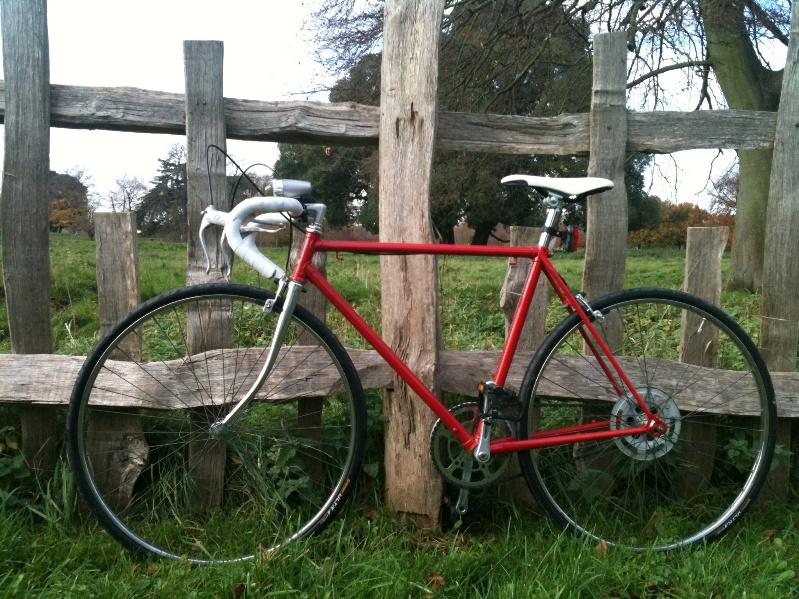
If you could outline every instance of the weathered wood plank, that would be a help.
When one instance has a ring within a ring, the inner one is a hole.
[[[627,151],[666,153],[695,149],[733,148],[740,149],[764,149],[773,146],[776,123],[776,113],[761,111],[727,110],[709,110],[686,112],[667,111],[649,112],[628,112],[628,134]]]
[[[449,150],[514,154],[535,154],[556,155],[587,154],[589,149],[588,114],[564,114],[553,117],[526,117],[511,115],[441,112],[438,118],[438,128],[436,142],[438,148]]]
[[[549,284],[543,273],[535,289],[532,303],[526,316],[525,323],[517,347],[518,351],[534,351],[542,342],[546,333],[546,314],[549,292]],[[506,338],[516,311],[526,280],[531,268],[532,260],[509,258],[507,273],[500,292],[500,305],[505,315],[506,322],[505,326]],[[532,246],[538,244],[541,228],[533,227],[510,226],[510,246]]]
[[[769,233],[768,245],[776,249],[765,253],[763,273],[763,313],[761,323],[761,350],[769,368],[784,371],[797,370],[797,347],[799,343],[799,305],[796,300],[797,281],[799,277],[799,245],[796,234],[799,224],[799,204],[796,193],[799,182],[799,170],[796,165],[799,158],[799,56],[799,4],[793,4],[791,20],[791,32],[786,63],[783,76],[772,165],[766,222],[766,229]],[[790,467],[782,467],[772,470],[767,490],[784,497],[789,489]],[[778,421],[777,444],[788,450],[792,447],[792,422]]]
[[[209,236],[207,249],[211,263],[211,269],[206,273],[206,259],[200,243],[199,230],[204,208],[213,203],[216,208],[227,211],[232,207],[228,192],[224,157],[219,151],[207,149],[210,144],[226,150],[226,135],[223,93],[223,65],[224,49],[221,41],[202,41],[184,40],[185,103],[187,150],[187,284],[222,282],[227,281],[228,263],[217,235]],[[196,487],[195,500],[199,509],[218,509],[222,506],[226,454],[226,444],[220,440],[208,438],[203,435],[189,444],[189,464]],[[219,301],[213,310],[207,311],[196,306],[188,308],[187,337],[187,349],[193,354],[231,347],[234,330],[228,302]]]
[[[542,275],[535,289],[533,299],[527,314],[517,347],[517,351],[533,352],[539,347],[546,335],[546,316],[549,293],[549,284],[546,277]],[[532,260],[526,259],[509,258],[506,276],[500,291],[500,305],[505,315],[505,336],[507,337],[532,265]],[[518,460],[511,460],[511,474],[506,484],[508,490],[521,505],[531,508],[535,505],[535,500],[522,473]],[[537,227],[510,226],[510,246],[530,246],[537,245],[542,229]]]
[[[0,404],[65,405],[85,357],[46,354],[2,354],[0,358]],[[146,363],[146,372],[134,364],[123,361],[111,361],[114,374],[107,373],[109,382],[121,375],[143,389],[139,397],[119,396],[111,386],[106,393],[96,391],[98,404],[119,407],[158,409],[183,409],[202,406],[196,381],[187,368],[176,368],[181,361]],[[697,379],[697,383],[691,386],[693,398],[680,398],[678,402],[683,409],[699,409],[719,392],[723,400],[714,405],[714,413],[749,415],[756,413],[751,399],[745,396],[752,390],[740,381],[742,373],[668,361],[654,361],[648,357],[647,366],[663,375],[663,385]],[[292,358],[281,356],[274,380],[284,379],[277,393],[267,384],[261,395],[279,401],[329,394],[340,379],[338,372],[316,374],[317,367],[307,366],[318,360],[309,353],[323,351],[319,348],[294,346],[291,350]],[[441,351],[441,372],[438,379],[441,391],[470,396],[475,396],[477,382],[490,378],[498,361],[498,351]],[[374,350],[347,349],[366,390],[393,386],[393,371]],[[597,367],[589,357],[563,356],[558,361],[561,365],[545,392],[549,396],[575,400],[556,381],[584,380],[584,376],[596,377]],[[799,418],[799,373],[795,372],[771,373],[778,402],[778,414],[782,417]],[[222,381],[223,362],[238,361],[243,372],[249,370],[255,358],[263,359],[262,348],[240,349],[238,359],[228,353],[223,360],[222,352],[236,352],[232,349],[215,351],[190,357],[191,362],[202,361],[204,373],[206,356],[213,380]],[[518,390],[533,352],[517,352],[509,374],[507,387]],[[603,385],[595,384],[580,387],[581,400],[615,402],[617,398]],[[636,360],[621,358],[621,362],[632,378],[643,375]],[[320,354],[321,364],[330,362],[326,354]],[[168,392],[153,377],[165,383]]]
[[[99,213],[95,214],[96,274],[101,335],[107,334],[116,323],[140,303],[140,284],[135,212]],[[122,411],[114,414],[90,413],[88,424],[88,451],[97,483],[113,507],[121,508],[129,504],[135,483],[147,461],[149,448],[144,436],[141,419],[138,415]],[[122,349],[112,353],[112,358],[120,360],[141,360],[142,348],[140,335],[130,335],[120,344]]]
[[[12,351],[24,354],[52,351],[52,337],[49,314],[50,281],[49,234],[50,203],[48,198],[50,86],[49,81],[49,51],[46,0],[19,2],[4,0],[2,4],[2,38],[4,69],[7,80],[3,95],[6,111],[2,197],[0,204],[0,236],[2,240],[2,266]],[[20,412],[23,454],[34,472],[50,470],[55,460],[55,439],[58,433],[55,422],[55,413],[50,410],[25,406]]]
[[[231,98],[224,98],[224,109],[228,138],[258,141],[353,145],[377,145],[379,132],[379,107],[349,103],[273,102]],[[531,117],[512,115],[442,112],[438,116],[436,147],[449,150],[518,154],[570,155],[589,153],[588,113],[564,114],[552,117]],[[184,98],[182,94],[122,87],[118,88],[51,85],[51,123],[52,127],[172,134],[185,134]],[[627,150],[666,153],[692,149],[715,148],[762,149],[773,146],[777,113],[761,111],[714,110],[686,112],[629,112]],[[4,118],[5,106],[0,99],[0,123]]]
[[[624,178],[627,132],[626,87],[626,38],[624,32],[598,34],[594,39],[594,51],[592,97],[590,123],[591,141],[588,176],[603,177],[614,182],[615,188],[589,198],[587,204],[587,237],[582,287],[589,300],[613,291],[621,290],[623,286],[627,247],[627,197]],[[614,339],[608,340],[614,347]]]
[[[379,206],[380,240],[386,242],[432,242],[433,234],[430,206],[430,187],[437,116],[438,43],[445,0],[387,0],[384,9],[384,41],[381,77],[379,165]],[[386,341],[430,389],[437,389],[440,330],[438,303],[438,272],[436,256],[416,255],[412,256],[381,256],[381,296],[382,334]],[[393,388],[384,394],[385,434],[386,500],[390,508],[412,515],[424,526],[438,526],[443,485],[433,466],[429,450],[429,434],[436,417],[397,376]]]
[[[721,277],[722,256],[727,243],[729,231],[727,227],[689,227],[687,233],[685,271],[683,287],[686,292],[696,296],[716,306],[720,306],[722,282]],[[685,464],[682,492],[689,496],[710,484],[715,459],[717,439],[717,423],[687,418],[682,423],[680,435],[686,449],[683,453]],[[718,328],[713,326],[702,328],[699,315],[685,312],[682,317],[679,355],[682,362],[704,366],[713,367],[717,364]]]

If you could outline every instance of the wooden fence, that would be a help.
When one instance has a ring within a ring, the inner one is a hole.
[[[500,115],[435,112],[437,24],[442,2],[431,2],[429,13],[410,11],[411,0],[387,0],[381,108],[346,103],[272,102],[224,98],[222,91],[222,45],[218,42],[185,42],[186,95],[127,88],[102,88],[50,85],[46,25],[46,0],[2,4],[2,35],[7,51],[0,116],[6,125],[2,223],[4,265],[13,351],[23,355],[0,355],[0,401],[23,405],[23,438],[26,454],[44,464],[52,460],[52,430],[49,406],[65,404],[83,358],[46,355],[51,349],[46,291],[31,292],[23,308],[20,282],[33,272],[47,280],[46,194],[30,195],[46,175],[49,158],[49,127],[59,127],[186,135],[188,151],[189,211],[193,216],[205,204],[204,151],[209,142],[223,146],[226,139],[361,145],[381,144],[381,179],[411,182],[420,189],[427,189],[433,147],[451,150],[521,154],[590,154],[590,174],[623,181],[621,163],[627,151],[664,153],[697,148],[775,149],[775,162],[787,165],[775,171],[772,189],[781,189],[796,161],[798,132],[787,109],[797,105],[796,30],[792,34],[779,114],[746,111],[636,112],[626,110],[626,33],[620,32],[596,35],[591,113],[541,118]],[[622,184],[600,199],[605,213],[589,202],[590,245],[587,250],[585,286],[593,294],[621,287],[626,255],[626,200]],[[473,383],[463,383],[462,370],[490,375],[497,352],[448,352],[429,345],[430,330],[407,331],[405,346],[428,348],[429,364],[417,365],[439,390],[472,395]],[[401,237],[384,227],[384,237],[397,241],[424,241],[428,210],[408,211],[399,186],[381,193],[381,215],[403,216]],[[403,486],[403,500],[393,505],[435,520],[438,501],[431,503],[423,483],[429,469],[424,457],[413,483]],[[370,351],[351,352],[366,388],[398,387],[390,370]],[[799,378],[795,372],[774,373],[781,417],[799,417]],[[764,318],[795,323],[797,316],[783,311],[796,303],[789,279],[772,284]],[[431,276],[431,261],[402,261],[413,281]],[[781,354],[772,364],[795,364],[796,335],[780,342]],[[187,260],[188,281],[199,281],[197,240],[191,237]],[[428,453],[416,443],[393,449],[401,462]],[[409,72],[402,48],[433,59]],[[383,293],[383,313],[392,315],[403,295]],[[437,305],[437,286],[429,285],[427,298],[419,298],[427,305]],[[223,169],[214,161],[212,179],[221,185]],[[215,250],[214,279],[221,277],[221,255]],[[390,428],[403,426],[401,417],[390,421],[387,438],[399,436]],[[522,369],[511,370],[510,385],[518,385]],[[797,219],[796,208],[786,207],[784,218]],[[790,425],[782,425],[783,441],[790,441]],[[386,88],[389,79],[401,86],[402,92]],[[797,28],[799,6],[795,4],[792,25]],[[31,236],[31,228],[46,230],[44,235]],[[393,134],[406,143],[388,143]],[[189,230],[196,233],[196,223],[190,220]],[[46,373],[46,385],[35,373]],[[388,468],[389,484],[396,474]],[[13,184],[25,180],[26,189]],[[531,354],[521,354],[520,365]]]

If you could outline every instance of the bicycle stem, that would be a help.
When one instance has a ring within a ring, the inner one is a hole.
[[[290,279],[286,287],[287,291],[272,339],[271,345],[265,362],[255,381],[247,392],[223,419],[217,421],[211,425],[211,432],[217,434],[221,432],[237,414],[241,412],[253,399],[273,369],[282,346],[287,328],[296,306],[297,296],[303,285]],[[280,298],[276,296],[274,302]]]

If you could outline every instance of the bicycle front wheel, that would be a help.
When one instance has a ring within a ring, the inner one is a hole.
[[[297,306],[275,366],[251,403],[222,429],[212,427],[250,390],[264,363],[281,306],[268,313],[263,306],[273,295],[259,289],[239,285],[213,284],[186,288],[152,299],[123,320],[100,343],[82,369],[72,395],[68,417],[68,452],[79,490],[103,526],[127,548],[200,563],[234,561],[270,552],[290,541],[320,531],[341,506],[359,472],[365,440],[365,402],[358,376],[346,352],[328,329],[308,312]]]
[[[666,550],[716,539],[734,523],[754,498],[766,478],[774,448],[776,412],[771,380],[757,349],[741,327],[719,309],[687,294],[670,290],[640,289],[614,294],[591,303],[603,316],[593,321],[642,398],[669,426],[663,435],[640,434],[555,446],[519,453],[523,471],[534,496],[558,525],[600,542],[636,549]],[[522,438],[544,437],[544,430],[577,427],[597,432],[641,426],[647,418],[616,374],[607,375],[589,346],[588,335],[576,313],[566,318],[547,338],[528,369],[520,394],[525,405],[520,431]]]

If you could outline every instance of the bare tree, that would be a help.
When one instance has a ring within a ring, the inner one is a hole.
[[[116,179],[115,183],[116,188],[110,191],[108,195],[108,200],[113,212],[132,212],[136,210],[147,190],[147,186],[138,177],[129,177],[126,175]]]
[[[527,45],[518,34],[519,14],[533,15],[529,27],[546,20],[547,27],[570,30],[576,35],[600,31],[626,30],[631,56],[627,86],[639,89],[646,108],[674,108],[675,97],[687,98],[694,109],[724,107],[747,110],[775,111],[778,106],[783,71],[772,67],[770,59],[780,47],[787,46],[791,1],[783,0],[448,0],[442,31],[447,32],[457,25],[481,57],[468,56],[469,64],[462,69],[442,68],[441,94],[446,95],[472,83],[476,74],[485,79],[484,65],[497,65],[498,70],[510,68],[515,74],[507,79],[486,79],[491,83],[481,101],[465,109],[498,112],[512,111],[514,91],[535,81],[533,67],[545,62],[544,47],[557,42],[558,37],[531,36]],[[729,285],[734,288],[758,289],[761,284],[764,253],[765,221],[771,166],[771,150],[739,150],[740,190]],[[312,18],[321,61],[336,73],[346,72],[365,55],[380,48],[382,31],[382,1],[329,0]],[[510,54],[499,51],[507,39],[518,40]],[[483,22],[471,38],[469,24]],[[442,43],[442,57],[445,53],[446,39]],[[447,79],[446,72],[459,74]],[[550,64],[554,70],[564,65]]]

